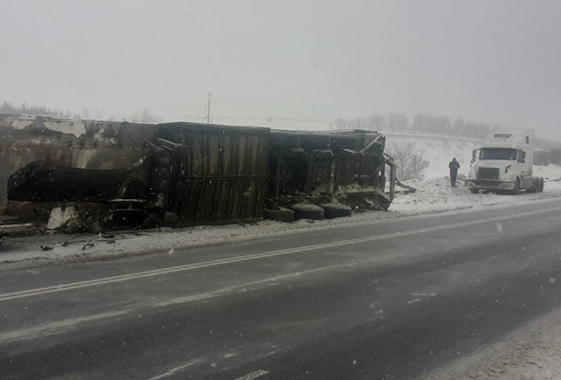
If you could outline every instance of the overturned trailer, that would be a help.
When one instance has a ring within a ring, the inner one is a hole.
[[[367,209],[387,210],[393,198],[395,171],[391,160],[384,152],[385,137],[380,134],[368,131],[354,131],[331,133],[272,131],[268,128],[227,126],[180,122],[157,125],[137,150],[142,153],[136,163],[125,168],[109,170],[92,170],[69,167],[55,167],[41,163],[31,163],[11,175],[8,185],[8,198],[10,202],[32,205],[34,218],[55,228],[96,230],[132,226],[182,226],[253,221],[268,218],[289,221],[300,218],[318,219],[350,215],[351,211]]]
[[[392,160],[384,153],[385,137],[377,132],[356,130],[341,132],[320,132],[272,131],[271,135],[269,165],[270,169],[269,195],[267,201],[267,215],[272,218],[282,220],[305,218],[319,219],[350,215],[352,211],[368,210],[387,210],[393,199],[395,180],[395,168]]]
[[[168,153],[156,157],[151,177],[149,208],[164,214],[166,222],[182,225],[209,224],[256,221],[263,218],[263,208],[267,185],[267,165],[269,129],[253,127],[235,127],[181,122],[164,124],[158,126],[154,142]]]

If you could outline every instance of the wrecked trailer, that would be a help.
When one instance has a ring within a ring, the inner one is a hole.
[[[369,210],[387,210],[393,200],[395,181],[395,166],[392,159],[384,153],[385,137],[377,132],[357,130],[341,132],[303,132],[274,130],[271,135],[269,163],[270,178],[266,208],[266,216],[272,219],[287,221],[304,218],[317,219],[350,216],[352,211]],[[389,193],[386,192],[387,179],[385,174],[389,166]]]
[[[9,178],[8,187],[8,199],[14,201],[47,202],[86,202],[103,203],[118,198],[145,199],[148,185],[146,179],[149,172],[150,162],[145,156],[129,168],[113,170],[92,170],[64,167],[48,167],[36,162],[31,163],[15,173]]]
[[[48,167],[35,163],[30,164],[13,174],[9,181],[8,200],[31,203],[34,210],[43,209],[50,210],[50,214],[43,212],[40,218],[44,223],[53,218],[53,210],[59,219],[73,219],[58,226],[73,230],[78,226],[93,231],[105,228],[115,228],[118,224],[133,226],[183,226],[243,222],[250,222],[263,219],[264,201],[267,189],[267,167],[269,128],[235,127],[182,122],[157,125],[152,142],[144,141],[145,155],[135,164],[126,169],[114,170],[91,170],[63,167]],[[35,219],[40,215],[35,211]]]
[[[151,215],[143,209],[149,189],[148,177],[151,170],[153,152],[147,152],[145,156],[126,169],[102,170],[93,170],[64,167],[50,167],[34,162],[19,170],[10,177],[8,183],[8,200],[23,202],[33,205],[33,215],[20,214],[20,219],[33,219],[56,228],[64,227],[72,231],[79,229],[98,230],[103,226],[128,225],[138,223],[144,220],[146,215]],[[52,218],[63,219],[53,225]]]
[[[179,122],[158,125],[154,143],[167,150],[170,154],[156,159],[151,181],[150,203],[164,213],[165,220],[180,225],[186,225],[249,222],[263,219],[264,205],[268,179],[267,166],[270,129],[257,127],[239,127],[193,123]]]
[[[368,210],[387,210],[393,198],[395,174],[392,160],[384,153],[385,139],[383,135],[369,131],[355,131],[327,133],[272,131],[268,128],[227,126],[180,122],[157,125],[149,139],[135,147],[141,156],[137,162],[123,169],[95,170],[30,163],[9,177],[8,199],[22,222],[40,222],[52,229],[96,231],[124,227],[185,226],[256,221],[265,218],[287,221],[303,218],[316,219],[350,216],[353,211]],[[389,166],[389,193],[387,176]]]

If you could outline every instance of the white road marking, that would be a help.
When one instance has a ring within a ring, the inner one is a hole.
[[[413,300],[407,301],[408,304],[412,304],[417,303],[421,301],[421,299],[415,299]]]
[[[201,361],[199,360],[195,360],[190,362],[172,369],[167,372],[149,379],[147,380],[158,380],[163,379],[167,377],[169,377],[182,370],[192,366],[197,363]]]
[[[0,344],[27,339],[42,338],[52,335],[64,332],[68,329],[83,323],[118,317],[137,312],[149,307],[156,308],[160,308],[168,306],[200,301],[220,296],[237,291],[241,287],[256,287],[264,285],[262,284],[274,285],[276,281],[293,278],[302,275],[313,274],[331,270],[338,268],[352,267],[358,264],[364,264],[378,260],[376,259],[370,260],[358,263],[348,263],[338,264],[326,267],[316,268],[300,272],[291,273],[224,288],[209,292],[194,295],[178,297],[156,303],[150,303],[140,304],[133,308],[128,309],[116,312],[95,314],[87,317],[73,318],[43,325],[37,325],[26,329],[18,330],[0,334]]]
[[[129,274],[53,286],[3,294],[0,295],[0,302],[28,297],[84,288],[162,275],[222,265],[236,263],[297,253],[317,250],[388,239],[399,237],[416,235],[430,232],[434,232],[497,221],[534,215],[547,212],[560,211],[561,207],[549,209],[533,211],[496,217],[418,229],[374,236],[306,246],[262,253],[245,255],[234,257],[172,267]]]
[[[38,337],[51,335],[63,332],[80,324],[111,318],[115,318],[129,314],[136,309],[126,310],[95,314],[84,317],[74,318],[64,320],[51,323],[44,325],[37,325],[21,330],[12,331],[0,334],[0,342],[4,343],[27,339],[31,339],[31,337]]]
[[[220,296],[237,291],[241,287],[256,287],[264,285],[262,284],[274,285],[276,281],[293,278],[302,275],[313,274],[331,270],[338,268],[352,267],[358,264],[364,264],[378,260],[374,259],[358,263],[348,263],[338,264],[326,267],[316,268],[300,272],[291,273],[270,278],[267,278],[229,287],[224,288],[209,292],[194,295],[178,297],[161,302],[140,304],[133,308],[128,309],[115,312],[95,314],[87,317],[73,318],[43,325],[36,325],[32,327],[0,334],[0,344],[27,339],[40,338],[64,332],[68,329],[83,323],[118,317],[137,312],[149,307],[156,308],[160,308],[168,306],[200,301]]]
[[[270,373],[271,372],[263,370],[259,370],[245,375],[234,380],[253,380]]]

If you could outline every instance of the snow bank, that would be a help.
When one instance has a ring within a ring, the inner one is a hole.
[[[459,174],[467,175],[469,171],[469,166],[472,156],[472,151],[479,145],[480,141],[476,140],[471,141],[466,139],[446,137],[433,137],[414,135],[393,135],[389,134],[386,139],[386,151],[391,154],[397,145],[405,143],[414,143],[414,149],[418,151],[422,156],[430,161],[430,166],[424,173],[426,179],[440,178],[449,175],[449,169],[448,165],[452,158],[456,157],[461,166]]]
[[[534,175],[537,176],[544,177],[546,181],[561,181],[561,166],[553,164],[545,166],[535,166],[534,169]]]
[[[470,379],[487,380],[548,380],[561,379],[561,334],[561,311],[555,311],[537,320],[498,343],[483,351],[475,354],[470,357],[456,361],[444,368],[438,369],[423,380],[466,380]]]
[[[544,193],[527,193],[523,192],[517,196],[488,193],[471,194],[468,188],[464,186],[463,180],[458,180],[458,188],[451,188],[448,177],[440,177],[421,181],[407,181],[407,185],[417,188],[417,192],[408,194],[397,194],[395,199],[391,207],[392,210],[402,213],[433,213],[470,208],[473,209],[496,205],[511,205],[549,198],[553,196],[561,196],[561,181],[550,180],[546,180]],[[559,167],[551,168],[552,164],[548,166],[539,168],[539,172],[554,173]],[[561,170],[558,177],[550,177],[561,179]]]

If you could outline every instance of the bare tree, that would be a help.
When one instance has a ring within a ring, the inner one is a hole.
[[[416,144],[413,142],[402,142],[404,143],[399,143],[390,150],[389,153],[394,159],[397,165],[397,176],[401,181],[405,181],[413,179],[417,179],[421,180],[424,179],[424,171],[430,166],[430,162],[421,155],[416,148]]]
[[[430,161],[426,159],[419,153],[414,153],[409,161],[409,166],[406,168],[405,175],[406,178],[411,179],[424,180],[425,176],[424,172],[428,169],[430,165]]]

